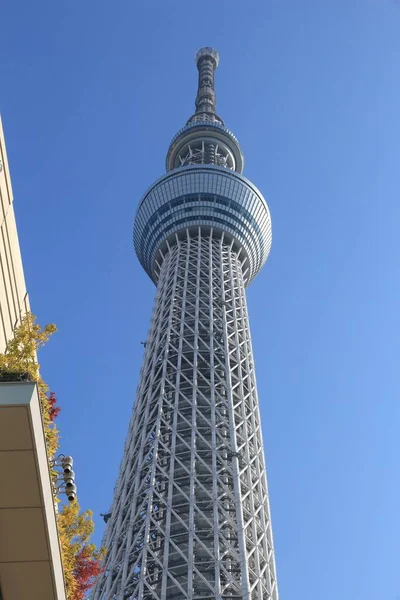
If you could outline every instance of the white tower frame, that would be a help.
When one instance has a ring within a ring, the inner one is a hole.
[[[104,542],[108,550],[103,573],[95,587],[94,600],[278,600],[273,541],[254,364],[246,303],[245,286],[266,261],[271,241],[269,211],[257,189],[238,174],[217,165],[214,153],[206,148],[203,155],[213,162],[176,168],[154,185],[139,205],[135,226],[135,245],[142,264],[158,285],[135,405]],[[195,116],[173,142],[168,157],[172,167],[188,137],[210,141],[210,135],[222,136],[236,158],[236,171],[241,171],[242,159],[236,139],[224,126],[219,116],[211,125],[212,111],[205,120]],[[216,66],[212,49],[205,48],[198,54],[199,74]],[[208,97],[199,82],[199,94],[204,112]],[[221,225],[221,214],[227,215],[226,224]],[[234,223],[240,221],[243,235]]]

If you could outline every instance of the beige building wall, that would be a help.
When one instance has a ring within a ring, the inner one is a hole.
[[[12,336],[14,328],[18,325],[23,314],[30,310],[28,296],[26,288],[13,205],[13,196],[2,123],[0,115],[0,220],[1,224],[0,233],[0,352],[4,352],[7,342]]]
[[[36,383],[30,382],[0,383],[0,471],[2,478],[0,489],[0,600],[66,600],[65,586],[55,508],[39,398]],[[0,353],[4,351],[22,317],[30,308],[26,289],[13,205],[13,197],[2,123],[0,119]]]

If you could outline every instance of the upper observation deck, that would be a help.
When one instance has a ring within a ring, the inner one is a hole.
[[[166,248],[189,231],[213,231],[213,235],[223,235],[225,240],[241,251],[246,284],[259,272],[268,257],[272,239],[270,214],[267,204],[259,190],[242,175],[244,161],[239,142],[216,113],[215,70],[219,62],[219,55],[213,48],[205,47],[198,51],[195,58],[199,73],[198,88],[195,103],[195,112],[180,131],[174,136],[167,152],[166,163],[167,173],[155,182],[142,198],[137,211],[134,227],[134,246],[140,262],[153,281],[157,283],[159,268]]]

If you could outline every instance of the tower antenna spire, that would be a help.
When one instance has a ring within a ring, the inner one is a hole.
[[[195,60],[199,72],[198,87],[195,103],[196,114],[216,114],[216,101],[214,81],[214,74],[219,62],[219,55],[217,51],[210,47],[203,47],[196,53]]]

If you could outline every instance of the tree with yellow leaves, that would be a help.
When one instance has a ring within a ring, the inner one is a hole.
[[[64,570],[67,592],[69,600],[83,600],[86,592],[93,585],[95,577],[101,572],[100,564],[104,554],[104,550],[97,551],[96,547],[88,542],[94,530],[94,526],[92,518],[92,511],[88,510],[81,514],[79,505],[76,501],[64,506],[59,518],[59,528]]]
[[[39,370],[40,366],[37,360],[37,350],[44,345],[57,330],[54,324],[46,325],[43,329],[36,321],[36,317],[28,312],[22,319],[21,323],[14,331],[14,337],[8,342],[6,352],[0,355],[0,381],[21,380],[28,380],[37,382],[42,411],[48,455],[51,461],[59,446],[57,429],[50,415],[51,407],[48,396],[49,388],[43,380]]]
[[[15,329],[13,338],[9,342],[5,353],[0,355],[0,381],[35,381],[38,385],[50,470],[55,480],[58,474],[54,471],[52,462],[59,447],[59,435],[53,419],[58,415],[60,408],[55,406],[56,400],[55,395],[49,392],[49,388],[40,375],[40,366],[37,360],[37,350],[45,344],[57,329],[52,323],[43,328],[36,323],[36,317],[28,312],[22,319],[21,324]],[[83,600],[85,594],[92,586],[95,578],[101,571],[100,563],[104,553],[103,549],[98,551],[94,545],[89,543],[90,538],[94,530],[94,526],[91,510],[81,513],[79,503],[75,502],[65,505],[58,514],[58,526],[63,566],[68,600]],[[55,503],[59,502],[55,492],[54,499]]]

